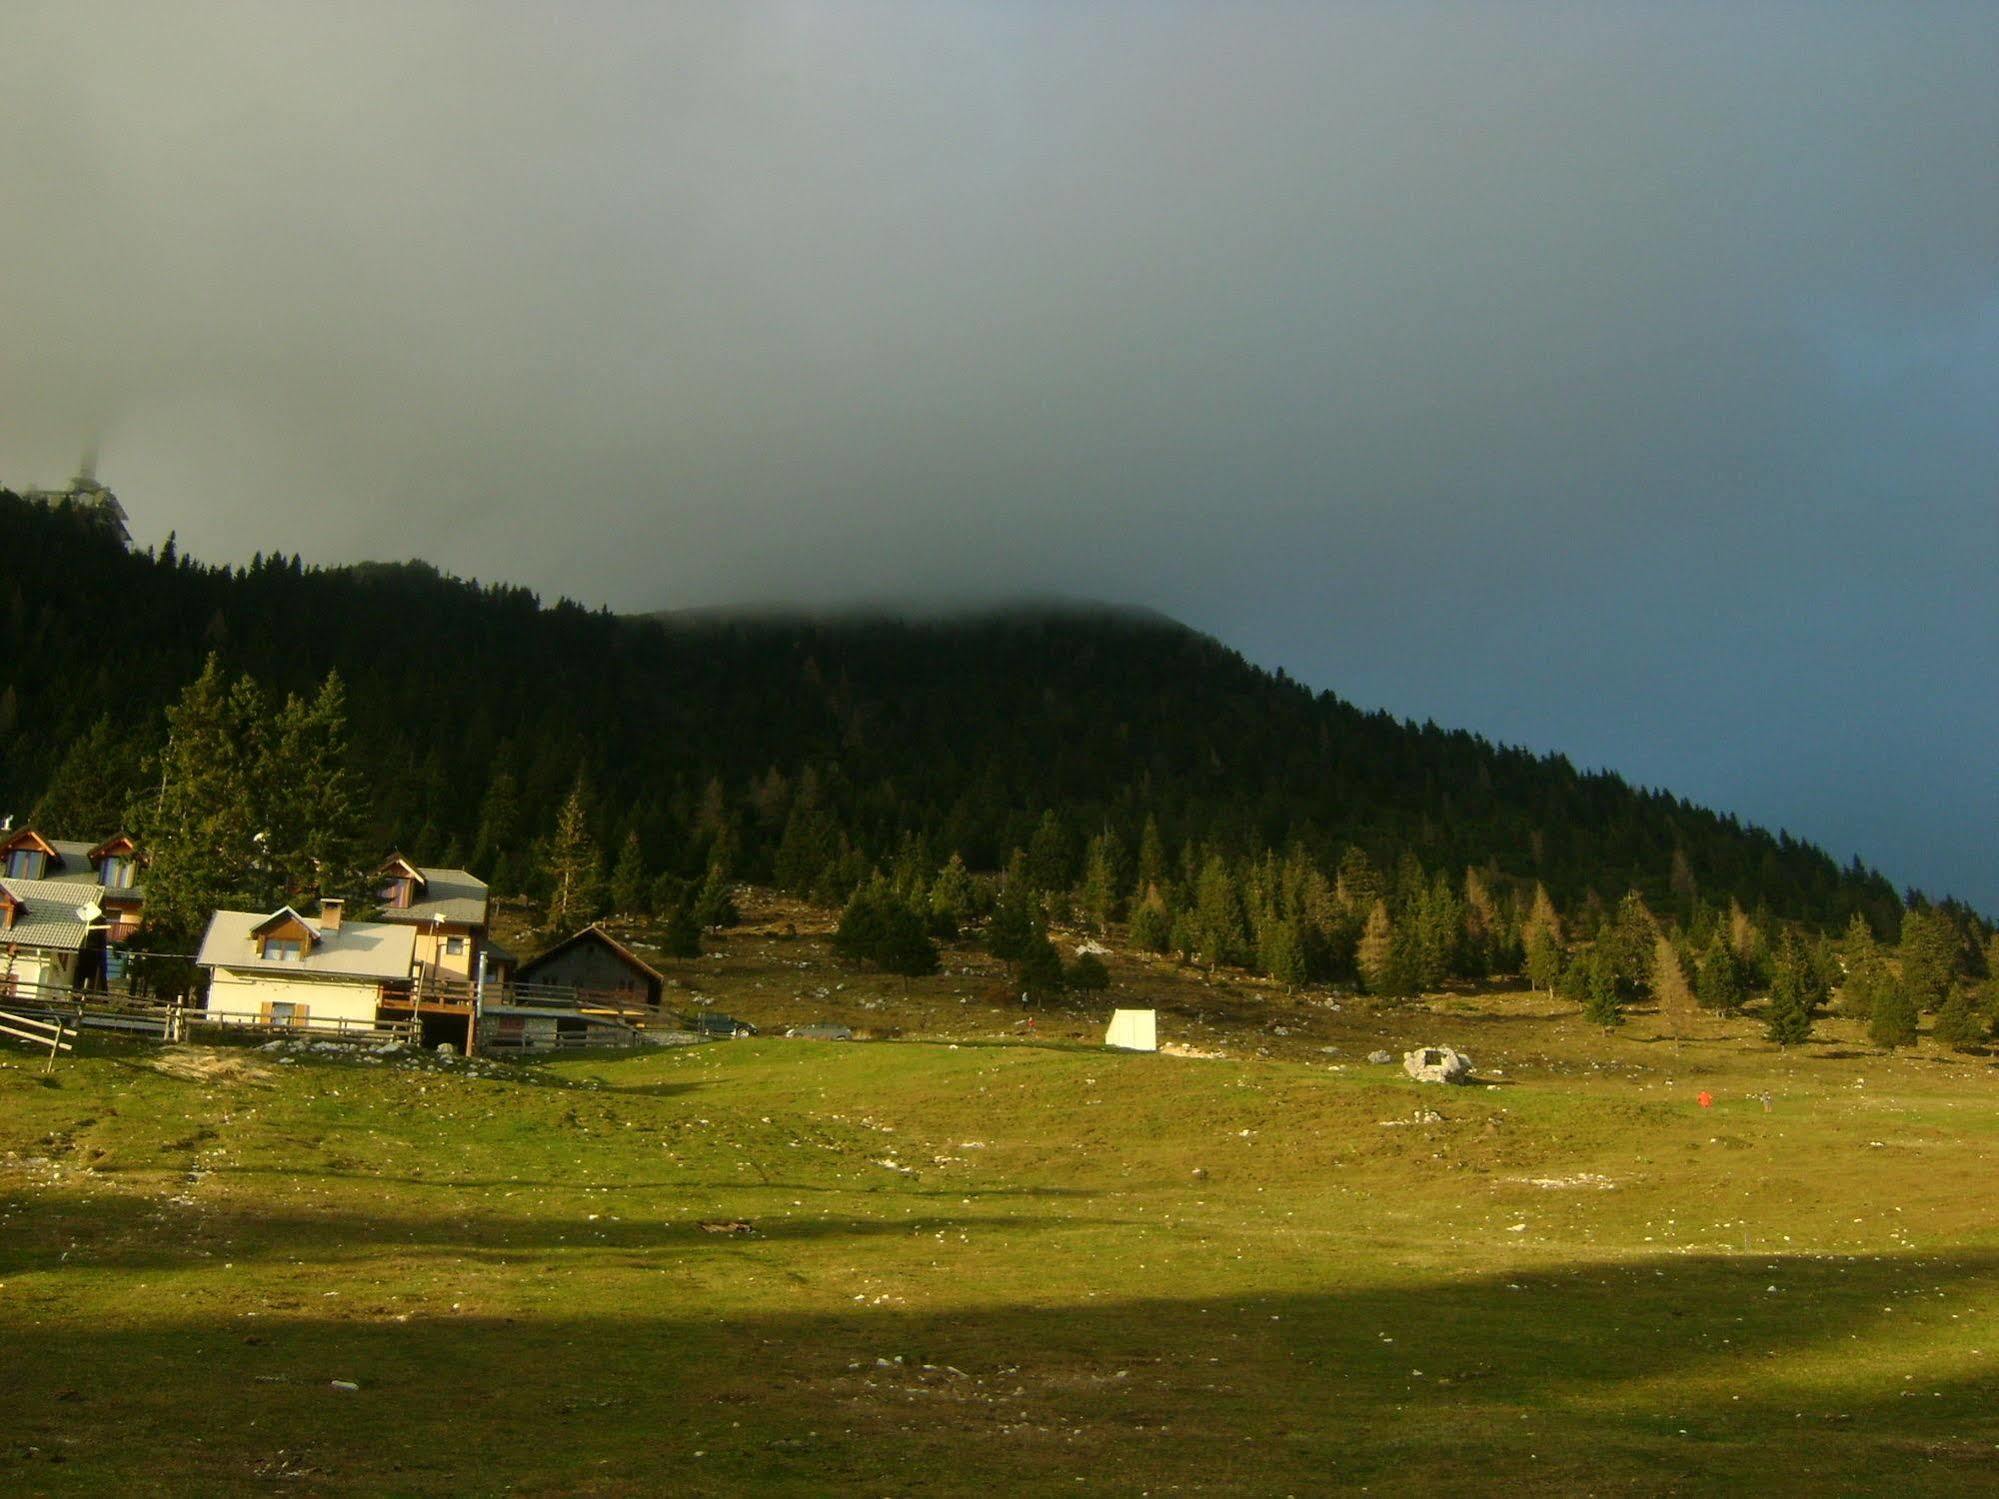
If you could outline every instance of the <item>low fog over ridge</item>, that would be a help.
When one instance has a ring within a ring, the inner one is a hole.
[[[60,481],[91,431],[140,536],[221,560],[279,547],[324,562],[416,552],[447,568],[638,612],[766,600],[805,606],[1027,594],[1136,599],[1343,697],[1616,768],[1999,908],[1989,747],[1999,732],[1999,436],[1998,13],[1990,7],[1520,8],[718,6],[529,17],[478,7],[271,9],[23,4],[10,8],[0,81],[14,102],[0,193],[20,231],[0,243],[0,483]]]

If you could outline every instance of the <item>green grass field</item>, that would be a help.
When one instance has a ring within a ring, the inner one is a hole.
[[[1119,959],[1113,1002],[1158,1002],[1163,1032],[1225,1057],[1110,1055],[1079,1041],[1095,1020],[1047,1016],[1026,1041],[969,954],[911,990],[829,967],[817,942],[766,923],[689,970],[688,987],[756,1020],[845,1017],[903,1029],[903,1040],[841,1045],[769,1039],[526,1064],[87,1045],[47,1083],[25,1049],[0,1054],[0,1487],[8,1493],[1268,1493],[1375,1492],[1956,1493],[1999,1490],[1999,1225],[1990,1203],[1999,1096],[1986,1060],[1873,1055],[1844,1032],[1784,1057],[1740,1020],[1673,1041],[1643,1014],[1609,1040],[1545,998],[1463,994],[1400,1007],[1260,991]],[[1422,1088],[1363,1056],[1430,1041],[1464,1046],[1485,1082]]]

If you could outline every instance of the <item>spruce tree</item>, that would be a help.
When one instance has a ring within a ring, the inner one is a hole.
[[[1169,950],[1172,932],[1172,916],[1155,886],[1133,908],[1128,928],[1128,937],[1132,946],[1141,950],[1163,954]]]
[[[552,932],[563,933],[588,923],[596,916],[602,888],[602,860],[588,826],[586,782],[580,773],[558,814],[556,828],[544,855],[543,872],[548,891],[544,925]]]
[[[1210,968],[1225,964],[1242,964],[1247,957],[1248,931],[1237,888],[1226,862],[1219,854],[1212,854],[1203,867],[1197,888],[1196,903],[1200,955]]]
[[[124,830],[128,802],[143,779],[144,750],[138,741],[120,730],[108,713],[94,721],[83,737],[72,742],[60,761],[45,791],[30,813],[28,824],[50,836],[101,840]]]
[[[928,902],[931,930],[936,936],[947,939],[954,938],[969,918],[972,901],[971,881],[962,858],[955,851],[938,871],[931,885]]]
[[[148,946],[164,951],[192,951],[216,909],[260,907],[257,810],[261,799],[262,754],[253,728],[237,716],[250,700],[246,694],[232,693],[224,680],[218,656],[210,655],[202,672],[167,712],[168,738],[153,767],[158,784],[140,795],[129,810],[130,829],[148,854],[146,920]]]
[[[690,902],[684,899],[670,907],[670,913],[661,931],[661,951],[668,957],[687,959],[699,958],[702,953],[702,934],[700,925],[694,916]]]
[[[1746,996],[1742,973],[1733,949],[1725,936],[1718,932],[1703,956],[1696,977],[1696,997],[1702,1008],[1717,1014],[1732,1014],[1741,1008]]]
[[[646,867],[639,833],[634,829],[627,832],[611,877],[611,894],[614,907],[622,914],[629,916],[644,914],[649,908],[650,881]]]
[[[1265,974],[1288,989],[1294,989],[1308,981],[1305,951],[1296,926],[1289,921],[1278,920],[1267,923],[1259,938],[1259,965]]]
[[[1921,1012],[1939,1008],[1948,993],[1957,970],[1958,934],[1948,915],[1940,909],[1919,907],[1908,911],[1904,916],[1900,946],[1902,986]]]
[[[1981,1010],[1970,988],[1962,984],[1954,984],[1938,1011],[1933,1033],[1938,1042],[1957,1052],[1968,1053],[1980,1050],[1989,1037],[1991,1028],[1988,1018]]]
[[[698,923],[705,929],[718,929],[735,926],[741,918],[734,896],[734,885],[727,876],[725,864],[719,860],[710,864],[704,880],[695,897],[693,913]]]
[[[1563,955],[1555,929],[1547,924],[1529,927],[1525,945],[1525,960],[1526,976],[1533,989],[1546,991],[1551,999],[1555,996],[1563,965]]]
[[[262,784],[264,863],[269,870],[275,899],[298,900],[310,896],[340,897],[352,902],[366,896],[369,859],[364,856],[362,834],[362,785],[351,767],[347,733],[345,688],[338,675],[330,672],[311,702],[290,696],[279,714],[259,778]]]
[[[1811,1035],[1816,1004],[1815,981],[1801,950],[1793,937],[1786,933],[1774,958],[1771,988],[1766,1009],[1766,1029],[1769,1039],[1786,1048],[1804,1043]]]
[[[1585,1018],[1608,1031],[1624,1023],[1621,964],[1619,954],[1601,938],[1579,960],[1584,986],[1583,1007]]]
[[[1913,1000],[1899,982],[1889,979],[1873,989],[1871,1012],[1868,1017],[1868,1037],[1876,1045],[1888,1050],[1916,1043],[1919,1030],[1919,1013]]]

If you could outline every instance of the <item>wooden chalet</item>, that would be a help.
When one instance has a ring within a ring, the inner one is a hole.
[[[31,993],[45,997],[100,986],[123,965],[122,945],[138,931],[145,892],[139,881],[141,862],[135,842],[124,834],[98,844],[49,837],[34,829],[0,830],[0,995]]]

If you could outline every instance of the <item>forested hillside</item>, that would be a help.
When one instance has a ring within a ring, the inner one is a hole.
[[[1804,844],[1565,762],[1361,709],[1256,668],[1215,641],[1160,619],[1069,607],[930,621],[616,617],[510,587],[455,580],[422,563],[318,569],[277,553],[237,570],[176,555],[127,552],[82,518],[0,492],[0,811],[25,816],[53,791],[77,836],[103,832],[145,780],[170,704],[213,653],[281,698],[338,672],[347,687],[348,732],[374,845],[478,869],[503,890],[530,886],[561,803],[582,775],[595,843],[657,875],[699,878],[721,855],[734,878],[772,880],[839,901],[871,865],[960,854],[973,870],[1001,867],[1015,848],[1033,848],[1044,887],[1084,879],[1088,840],[1109,830],[1124,851],[1149,842],[1188,883],[1213,854],[1243,866],[1270,850],[1301,853],[1329,874],[1357,847],[1384,876],[1421,869],[1460,882],[1467,867],[1503,887],[1544,885],[1561,909],[1608,908],[1635,888],[1663,914],[1729,905],[1838,930],[1855,912],[1892,937],[1902,902],[1882,877]]]

